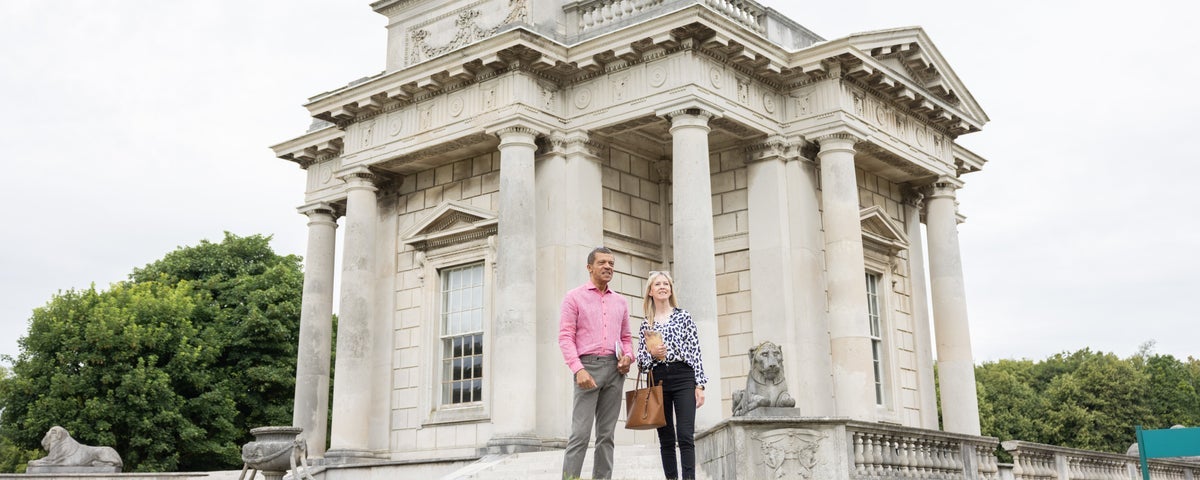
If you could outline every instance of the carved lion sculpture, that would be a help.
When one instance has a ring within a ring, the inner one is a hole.
[[[90,446],[81,444],[72,438],[66,429],[60,426],[52,426],[43,438],[41,444],[48,453],[46,457],[28,462],[28,466],[105,466],[122,467],[123,463],[119,455],[113,448],[105,446]]]
[[[751,369],[747,379],[747,386],[745,390],[738,390],[733,392],[733,416],[742,416],[759,407],[795,407],[795,400],[788,394],[782,364],[782,353],[780,347],[769,341],[752,348],[749,352],[751,363]]]

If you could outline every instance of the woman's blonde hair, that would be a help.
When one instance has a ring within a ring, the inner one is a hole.
[[[656,278],[660,276],[664,277],[667,281],[671,288],[671,293],[669,299],[669,303],[672,308],[677,308],[678,304],[675,293],[673,279],[668,271],[650,271],[648,274],[644,291],[644,309],[645,317],[649,325],[654,326],[654,299],[651,294],[651,289]]]

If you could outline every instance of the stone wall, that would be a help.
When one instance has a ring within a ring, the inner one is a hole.
[[[883,342],[888,356],[885,360],[885,380],[889,394],[885,401],[887,420],[895,421],[908,426],[920,426],[920,396],[917,369],[917,353],[913,313],[912,285],[908,261],[909,253],[906,249],[896,253],[894,258],[879,258],[879,254],[867,250],[868,268],[872,268],[871,258],[876,256],[874,268],[884,267],[880,289],[881,296],[885,291],[887,296],[881,299],[886,310]],[[876,206],[881,207],[891,221],[902,231],[906,221],[902,186],[860,169],[856,169],[861,209]],[[878,265],[883,260],[887,265]],[[917,239],[909,239],[910,244]]]
[[[394,339],[391,418],[392,448],[400,452],[437,452],[440,457],[453,452],[472,453],[491,436],[491,422],[484,421],[461,423],[430,423],[430,412],[436,405],[437,386],[441,380],[435,376],[437,371],[438,340],[437,297],[428,293],[436,290],[438,280],[436,272],[425,265],[423,255],[409,245],[400,244],[397,253],[395,286]],[[455,201],[491,211],[496,211],[499,176],[499,152],[481,155],[420,172],[404,179],[399,188],[397,231],[389,234],[400,235],[426,219],[442,202]],[[485,319],[491,317],[490,295],[485,294]],[[485,365],[485,379],[490,372]],[[491,292],[490,282],[484,291]],[[485,272],[491,272],[485,264]]]
[[[749,213],[747,203],[748,180],[744,148],[737,147],[711,153],[714,234],[716,245],[716,283],[718,323],[721,368],[724,397],[719,399],[722,415],[732,411],[731,395],[734,390],[743,389],[750,366],[747,353],[752,346],[754,338],[750,297],[751,279],[748,236],[749,230]],[[716,399],[706,399],[716,405]]]

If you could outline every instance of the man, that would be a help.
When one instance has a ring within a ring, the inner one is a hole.
[[[559,345],[567,365],[573,373],[575,382],[573,401],[572,428],[564,456],[562,474],[564,479],[576,479],[580,477],[593,422],[596,428],[596,441],[593,472],[594,479],[610,479],[612,474],[615,424],[619,416],[624,379],[633,361],[630,329],[628,323],[628,304],[624,297],[608,288],[614,272],[615,260],[613,253],[605,247],[597,247],[586,257],[590,281],[568,292],[562,302],[560,320]]]

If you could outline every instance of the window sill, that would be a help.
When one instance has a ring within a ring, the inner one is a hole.
[[[490,418],[483,404],[475,404],[467,406],[444,406],[437,410],[432,412],[429,418],[422,422],[422,426],[432,426],[448,424],[465,423],[471,423],[490,420]]]

